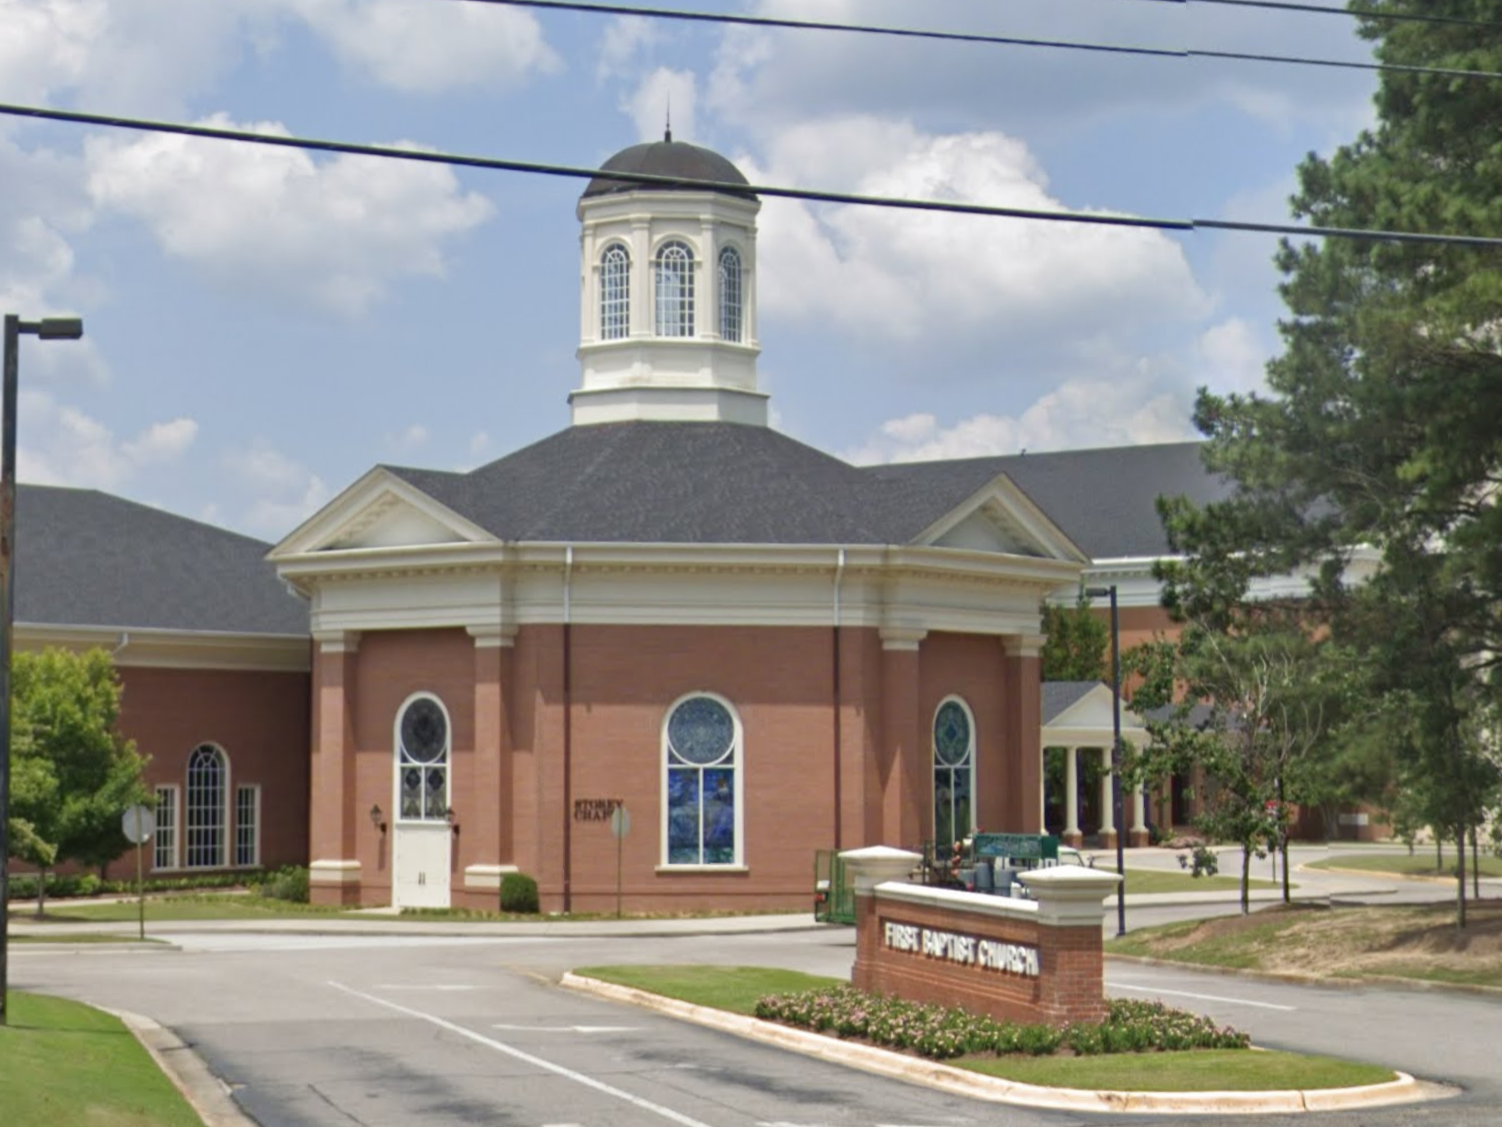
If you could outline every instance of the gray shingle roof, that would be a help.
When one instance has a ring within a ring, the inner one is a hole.
[[[1042,685],[1041,712],[1041,721],[1046,726],[1093,690],[1104,685],[1099,681],[1067,682],[1059,681],[1044,681]]]
[[[856,467],[768,428],[724,423],[629,422],[570,428],[465,475],[399,467],[388,469],[503,540],[521,541],[713,543],[906,544],[1001,473],[1006,473],[1088,554],[1096,558],[1158,555],[1167,549],[1153,503],[1160,493],[1186,493],[1200,503],[1224,495],[1226,488],[1201,467],[1196,443],[993,457],[940,462]]]
[[[17,623],[271,634],[307,634],[309,627],[307,605],[286,590],[265,558],[269,544],[97,491],[22,484],[17,491],[15,569]]]
[[[866,472],[893,487],[893,503],[910,503],[905,498],[928,498],[937,504],[950,497],[955,505],[996,475],[1004,472],[1092,559],[1159,556],[1170,550],[1154,506],[1157,496],[1185,494],[1199,506],[1230,495],[1231,484],[1206,472],[1200,460],[1200,442],[1145,445],[870,467]]]
[[[886,527],[871,522],[874,508],[866,474],[848,464],[767,428],[725,423],[630,422],[570,428],[462,476],[393,467],[387,468],[501,539],[517,541],[562,541],[700,543],[891,543]]]

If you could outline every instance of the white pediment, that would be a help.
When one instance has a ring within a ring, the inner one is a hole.
[[[1090,690],[1042,727],[1043,746],[1111,746],[1114,724],[1112,693],[1108,685],[1100,684]],[[1146,743],[1147,738],[1146,726],[1142,718],[1123,705],[1121,715],[1122,732],[1124,740],[1136,744]]]
[[[1089,559],[1053,521],[1003,473],[923,531],[913,542],[917,545],[978,551],[1009,555],[1087,563]]]
[[[376,467],[297,528],[270,552],[271,560],[310,553],[495,542],[497,538],[386,469]]]

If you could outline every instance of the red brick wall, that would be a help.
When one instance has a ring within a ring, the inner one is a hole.
[[[230,766],[226,849],[232,860],[234,836],[234,788],[243,785],[260,785],[260,843],[262,864],[269,868],[308,861],[309,726],[310,686],[308,674],[249,671],[218,671],[125,667],[119,670],[123,689],[119,728],[150,760],[145,774],[148,786],[175,784],[179,789],[179,822],[181,827],[187,758],[198,745],[211,742],[224,750]]]
[[[857,953],[851,983],[864,991],[898,996],[914,1001],[960,1007],[1007,1021],[1059,1025],[1074,1021],[1098,1021],[1105,1016],[1101,927],[1050,927],[1028,918],[1016,919],[966,911],[959,907],[922,905],[872,896],[857,897]],[[1038,949],[1039,975],[1035,977],[955,962],[919,952],[900,951],[885,945],[885,925],[890,921]]]
[[[917,905],[872,895],[856,898],[856,957],[850,980],[859,989],[938,1005],[953,1005],[1009,1022],[1063,1024],[1070,1022],[1096,1022],[1106,1015],[1100,927],[1045,927],[1030,918],[1005,918],[950,906]],[[888,921],[1038,949],[1038,978],[887,947],[884,936]]]

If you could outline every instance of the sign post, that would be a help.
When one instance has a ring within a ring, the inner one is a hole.
[[[154,813],[148,806],[135,805],[126,809],[122,817],[122,831],[125,837],[136,846],[136,867],[138,903],[139,939],[145,941],[145,927],[143,863],[143,846],[153,835],[156,827]]]
[[[622,918],[622,862],[623,840],[629,831],[631,822],[629,813],[623,804],[612,810],[610,821],[611,831],[617,842],[616,905],[616,918]]]

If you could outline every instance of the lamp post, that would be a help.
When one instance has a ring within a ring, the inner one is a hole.
[[[82,320],[74,318],[48,318],[32,322],[23,321],[15,314],[4,316],[3,385],[0,389],[0,472],[0,1026],[8,1025],[8,937],[10,840],[8,830],[11,741],[10,723],[11,685],[11,661],[14,608],[13,578],[16,481],[16,421],[18,390],[18,356],[20,335],[33,335],[44,340],[76,340],[83,336]]]
[[[1121,714],[1121,686],[1118,587],[1113,584],[1108,587],[1086,588],[1084,594],[1089,597],[1109,597],[1111,612],[1112,687],[1113,699],[1112,793],[1113,815],[1116,827],[1116,854],[1117,870],[1122,879],[1117,889],[1117,912],[1118,936],[1126,935],[1124,849],[1125,823],[1121,777],[1122,757]]]

